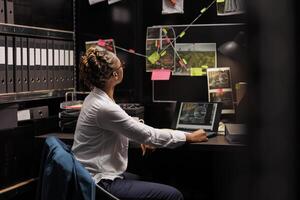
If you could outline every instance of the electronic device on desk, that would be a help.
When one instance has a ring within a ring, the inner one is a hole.
[[[217,136],[218,131],[220,119],[222,108],[222,104],[219,102],[177,102],[176,109],[175,117],[173,121],[172,128],[178,130],[180,130],[188,132],[192,132],[199,129],[204,129],[206,133],[207,137]]]
[[[120,103],[119,105],[126,113],[132,117],[138,117],[140,119],[144,119],[144,106],[140,105],[142,104],[134,103]]]
[[[228,142],[232,144],[245,144],[247,139],[246,129],[246,125],[244,124],[234,124],[228,123],[226,124],[225,125],[225,137]]]

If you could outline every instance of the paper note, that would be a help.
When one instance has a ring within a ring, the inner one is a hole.
[[[190,73],[191,71],[191,76],[202,76],[203,74],[202,68],[196,67],[198,68],[193,68],[189,69],[191,70]]]
[[[155,52],[151,54],[148,58],[148,60],[149,60],[151,64],[155,64],[160,58],[160,54],[159,56],[158,52],[155,51]]]
[[[29,120],[30,118],[30,110],[28,109],[26,110],[21,110],[17,111],[17,117],[18,121]]]
[[[179,36],[181,39],[185,34],[185,32],[181,32]]]
[[[206,69],[209,67],[206,65],[202,65],[201,68]]]
[[[103,47],[105,47],[106,43],[104,40],[100,39],[100,41],[99,39],[97,45]]]
[[[171,70],[167,69],[155,69],[157,70],[153,70],[152,73],[151,80],[169,80],[170,78]]]
[[[217,0],[217,3],[221,3],[225,2],[225,0]]]
[[[163,33],[167,34],[167,30],[164,28],[162,29]]]
[[[206,8],[204,8],[199,12],[203,13],[208,9]]]
[[[164,51],[160,54],[161,56],[162,58],[166,53],[166,51]]]

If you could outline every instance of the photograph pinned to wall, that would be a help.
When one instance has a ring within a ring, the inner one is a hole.
[[[162,0],[162,14],[183,14],[184,12],[184,0]]]
[[[222,67],[220,68],[211,68],[207,69],[208,92],[209,101],[212,102],[222,102],[222,114],[230,114],[235,113],[234,103],[233,98],[232,85],[230,68],[228,67]]]
[[[214,68],[217,66],[217,62],[216,43],[176,43],[176,44],[175,48],[177,53],[176,52],[175,67],[173,73],[173,75],[184,76],[193,76],[195,71],[197,71],[195,69],[200,72],[196,74],[200,76],[202,75],[206,75],[208,67],[209,68]]]
[[[209,94],[209,102],[222,102],[222,114],[231,114],[235,113],[235,111],[233,101],[233,97],[232,90],[230,89],[218,89],[215,91],[210,91]]]
[[[234,15],[241,14],[245,13],[245,0],[217,0],[216,9],[217,7],[217,15],[221,16],[230,15]]]
[[[161,37],[160,28],[158,27],[148,27],[147,30],[147,34],[146,36],[147,40],[150,39],[160,39]]]
[[[208,88],[209,90],[218,89],[222,89],[224,88],[231,89],[231,81],[230,68],[228,67],[224,67],[222,68],[209,69],[207,70],[208,76],[207,75],[208,83]]]
[[[97,41],[87,41],[85,42],[85,46],[86,50],[92,46],[96,46],[97,45],[102,47],[109,51],[114,52],[112,53],[116,53],[115,44],[114,40],[112,39],[101,39]]]
[[[172,71],[174,68],[175,58],[175,54],[174,50],[173,45],[169,44],[174,42],[175,33],[173,29],[169,27],[157,27],[159,28],[148,27],[147,29],[146,50],[146,57],[147,55],[146,64],[146,72],[152,72],[153,70],[160,69],[168,69]]]

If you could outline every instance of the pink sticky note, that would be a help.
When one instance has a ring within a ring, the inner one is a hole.
[[[106,43],[104,40],[100,39],[99,39],[97,44],[102,47],[105,47]]]
[[[167,69],[155,69],[157,70],[153,70],[152,73],[151,80],[169,80],[170,78],[171,70]]]
[[[218,88],[220,89],[217,89],[217,93],[219,94],[223,93],[223,89],[222,88]]]

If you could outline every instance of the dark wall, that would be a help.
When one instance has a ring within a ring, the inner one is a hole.
[[[14,23],[20,25],[33,26],[47,28],[58,29],[62,30],[73,31],[73,0],[50,0],[52,1],[44,0],[14,0]]]
[[[76,36],[77,52],[80,56],[85,49],[83,44],[87,40],[97,40],[100,38],[114,38],[117,46],[127,49],[134,49],[137,53],[145,54],[145,46],[146,30],[148,26],[158,25],[189,24],[199,15],[202,8],[207,6],[213,1],[202,1],[190,0],[184,2],[184,14],[180,14],[162,15],[162,0],[148,1],[124,0],[108,6],[107,2],[100,3],[90,6],[87,1],[81,1],[77,2],[76,17]],[[145,58],[137,56],[121,51],[117,51],[118,56],[126,61],[127,66],[123,83],[118,86],[116,90],[119,101],[133,102],[151,103],[152,99],[152,92],[151,73],[145,73]],[[216,15],[216,7],[214,3],[194,24],[234,23],[244,23],[246,18],[245,15],[241,15],[221,17]],[[198,80],[202,83],[204,92],[200,94],[206,94],[207,86],[203,77]],[[83,88],[81,81],[78,88]],[[201,99],[207,99],[205,97]]]

